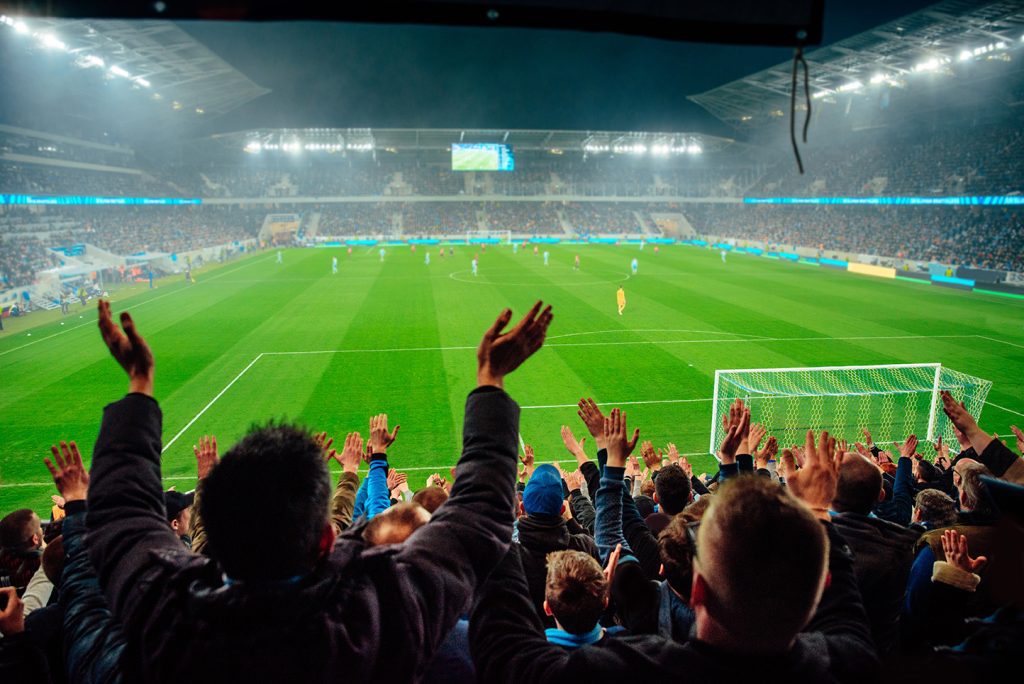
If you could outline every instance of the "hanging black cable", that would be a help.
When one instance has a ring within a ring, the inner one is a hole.
[[[802,175],[804,171],[802,160],[799,150],[796,137],[795,120],[795,112],[798,68],[799,64],[802,59],[802,47],[797,47],[793,61],[791,85],[790,120],[790,131],[791,143],[799,172]],[[806,120],[805,122],[804,135],[806,140]],[[806,65],[805,67],[805,80],[806,78]]]

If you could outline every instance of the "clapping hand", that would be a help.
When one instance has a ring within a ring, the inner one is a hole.
[[[193,447],[197,463],[197,478],[201,481],[207,477],[218,461],[218,450],[216,436],[203,436],[199,438],[199,443]]]
[[[835,442],[825,430],[821,433],[816,447],[813,431],[808,430],[804,449],[805,466],[792,474],[787,470],[787,484],[794,495],[805,503],[820,518],[827,520],[829,507],[835,496],[842,456],[836,453]]]
[[[81,455],[75,442],[68,443],[61,441],[59,451],[57,446],[51,446],[53,461],[48,458],[44,458],[44,463],[50,472],[58,491],[63,498],[65,502],[77,501],[86,499],[90,480],[88,472],[83,463]]]
[[[582,464],[588,460],[584,447],[586,436],[577,441],[571,429],[567,426],[561,426],[561,436],[564,444],[567,449],[575,458],[578,464]]]
[[[99,321],[99,328],[103,339],[112,355],[130,377],[129,391],[152,396],[153,392],[154,362],[153,354],[145,341],[138,333],[130,314],[122,312],[120,316],[121,328],[117,327],[112,320],[109,302],[101,299],[98,303]]]
[[[607,445],[608,455],[607,465],[614,467],[624,467],[628,456],[633,452],[639,439],[640,429],[635,429],[631,441],[628,437],[627,418],[625,413],[614,407],[604,422],[604,438]]]
[[[520,460],[524,467],[525,475],[525,479],[528,480],[534,472],[535,468],[535,455],[533,447],[530,445],[524,445],[524,453]]]
[[[723,417],[723,428],[726,433],[719,450],[719,457],[722,464],[735,464],[738,447],[748,438],[750,422],[750,412],[740,399],[736,399],[730,407],[728,415]]]
[[[964,571],[977,574],[982,570],[987,562],[987,557],[981,556],[972,559],[968,552],[968,542],[967,537],[953,530],[946,530],[941,537],[941,541],[946,560],[946,562]]]
[[[487,385],[503,387],[504,377],[515,370],[543,345],[547,330],[553,318],[550,305],[541,311],[543,303],[539,300],[513,329],[507,332],[501,332],[511,319],[512,314],[511,309],[505,309],[484,336],[478,348],[478,385],[483,386]]]
[[[388,432],[388,418],[387,414],[379,414],[371,418],[370,423],[370,434],[369,443],[373,454],[386,453],[388,447],[392,445],[397,437],[401,425],[396,425],[393,431]]]
[[[342,451],[339,456],[335,450],[331,450],[332,457],[341,465],[344,472],[352,473],[356,473],[363,457],[363,439],[359,432],[351,432],[346,437]]]
[[[598,449],[605,449],[606,445],[604,437],[604,423],[605,417],[600,410],[592,398],[580,399],[578,403],[578,415],[587,427],[591,435],[594,439]]]

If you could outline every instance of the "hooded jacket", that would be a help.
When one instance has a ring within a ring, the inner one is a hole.
[[[547,627],[555,627],[553,618],[546,616],[543,609],[547,570],[547,555],[553,551],[569,550],[585,552],[598,559],[598,550],[595,540],[585,532],[571,533],[564,518],[541,515],[527,515],[520,518],[517,524],[518,534],[518,549],[529,589],[530,596],[538,615]]]

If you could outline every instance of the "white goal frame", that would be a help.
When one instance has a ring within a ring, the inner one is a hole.
[[[933,368],[934,372],[932,385],[927,434],[926,438],[929,442],[934,440],[935,431],[936,409],[938,404],[941,375],[943,367],[941,363],[919,363],[915,364],[888,364],[837,366],[803,367],[747,369],[724,369],[715,371],[714,386],[712,398],[712,412],[709,445],[709,453],[717,456],[718,449],[716,428],[719,422],[718,402],[721,374],[744,373],[788,373],[812,371],[840,371],[875,370],[909,368]],[[894,391],[850,392],[843,396],[862,396],[866,394],[894,394],[910,392],[916,390]],[[809,393],[802,395],[791,395],[796,397],[833,396],[839,395],[824,393]]]

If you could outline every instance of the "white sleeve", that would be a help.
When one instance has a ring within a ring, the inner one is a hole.
[[[49,600],[54,587],[45,574],[43,567],[41,565],[29,582],[22,598],[24,605],[24,616],[27,617],[32,611],[46,606]]]

